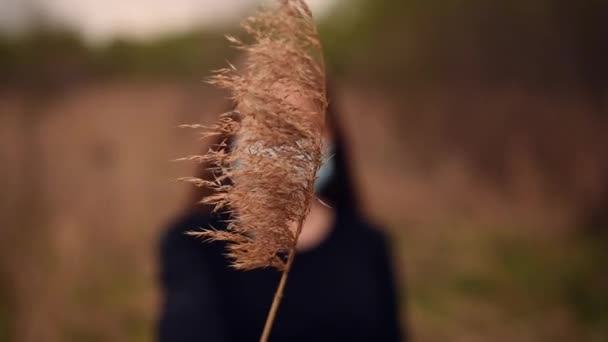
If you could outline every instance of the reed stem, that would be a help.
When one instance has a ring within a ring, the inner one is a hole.
[[[268,314],[263,333],[260,339],[260,342],[268,342],[269,337],[279,308],[280,303],[282,299],[283,295],[289,272],[292,266],[296,253],[297,241],[301,232],[304,220],[303,218],[299,224],[296,233],[296,238],[294,243],[290,250],[286,264],[283,272],[277,289],[275,293],[274,298],[270,310]]]

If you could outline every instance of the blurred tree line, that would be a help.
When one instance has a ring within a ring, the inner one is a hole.
[[[605,88],[608,77],[606,37],[608,33],[608,2],[600,0],[569,1],[565,0],[525,0],[503,1],[464,0],[424,1],[420,0],[386,1],[353,0],[343,6],[332,19],[322,24],[326,50],[332,65],[336,71],[360,74],[372,80],[408,83],[424,81],[469,80],[476,79],[491,82],[523,81],[547,87],[567,87],[570,82],[580,82],[596,91]]]
[[[31,84],[42,83],[46,80],[73,80],[92,78],[145,76],[180,78],[200,77],[209,67],[216,66],[226,57],[232,53],[221,33],[201,30],[179,34],[170,35],[149,41],[137,41],[122,39],[117,39],[104,46],[88,46],[77,33],[67,30],[47,29],[38,29],[21,36],[0,36],[0,71],[6,84]]]
[[[425,1],[419,0],[387,1],[353,0],[343,3],[320,24],[328,62],[335,76],[361,77],[376,83],[419,84],[426,82],[444,82],[448,80],[499,82],[517,81],[550,88],[572,88],[573,83],[584,85],[596,94],[606,87],[608,76],[606,37],[608,33],[607,15],[608,4],[602,0],[569,1],[565,0],[524,0],[489,2],[481,0],[467,0]],[[119,39],[102,46],[92,47],[85,44],[78,33],[57,25],[46,24],[42,18],[39,24],[25,34],[16,36],[0,35],[0,71],[8,82],[18,82],[24,79],[67,75],[94,74],[187,76],[204,74],[206,69],[229,56],[231,50],[223,38],[223,34],[236,32],[235,27],[212,29],[198,29],[182,34],[171,34],[147,41]]]

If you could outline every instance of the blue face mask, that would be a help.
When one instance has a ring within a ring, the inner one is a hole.
[[[333,176],[335,172],[334,148],[331,144],[326,150],[324,162],[320,168],[317,173],[317,177],[314,184],[314,190],[317,194],[324,190],[329,183]],[[232,168],[236,169],[240,167],[240,163],[238,160],[233,163]],[[236,144],[234,141],[232,144],[232,149],[236,148]]]
[[[333,147],[330,146],[327,150],[328,150],[327,157],[325,161],[320,168],[317,174],[317,177],[314,186],[315,193],[319,193],[324,190],[326,186],[327,186],[334,175],[335,171],[335,160],[333,154]]]

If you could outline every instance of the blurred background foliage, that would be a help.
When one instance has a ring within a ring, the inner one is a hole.
[[[202,30],[178,34],[172,34],[150,41],[136,41],[118,38],[103,46],[89,46],[80,38],[79,34],[65,30],[39,28],[20,37],[10,36],[0,37],[0,70],[10,83],[37,82],[47,79],[78,79],[87,78],[146,77],[185,78],[200,77],[201,71],[220,64],[234,52],[230,49],[222,35],[224,31],[212,32]]]
[[[480,78],[487,81],[500,82],[512,80],[534,82],[541,86],[550,86],[561,81],[571,81],[581,78],[595,79],[599,82],[606,79],[606,68],[603,64],[606,3],[600,0],[588,0],[575,3],[561,0],[507,1],[490,2],[478,0],[423,1],[415,0],[380,2],[354,0],[337,12],[334,19],[323,22],[322,27],[330,62],[335,68],[351,74],[355,70],[371,79],[384,82],[399,81],[419,85],[421,81],[454,79],[469,80]]]
[[[606,1],[596,0],[484,1],[480,0],[406,1],[351,0],[342,2],[318,23],[335,92],[351,145],[358,182],[370,215],[391,228],[399,273],[404,282],[404,319],[418,341],[604,341],[608,339],[608,275],[603,264],[608,257],[608,162],[606,152],[608,59]],[[210,122],[223,106],[223,95],[199,82],[212,70],[237,57],[222,35],[239,32],[235,25],[199,28],[143,40],[118,38],[102,44],[89,44],[74,30],[42,21],[22,35],[0,35],[0,180],[4,192],[0,204],[0,341],[151,341],[158,302],[156,283],[156,245],[163,224],[178,212],[187,191],[170,181],[191,172],[188,166],[176,166],[166,161],[200,149],[194,135],[173,129],[181,123]]]

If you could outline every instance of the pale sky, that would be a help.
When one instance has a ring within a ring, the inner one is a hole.
[[[232,20],[238,19],[244,10],[264,1],[258,0],[0,0],[0,30],[18,30],[23,27],[32,11],[42,13],[53,21],[65,24],[82,32],[87,39],[93,42],[102,42],[118,35],[145,38],[161,33],[180,31],[196,26],[212,25]],[[325,15],[338,0],[307,0],[317,17]]]

